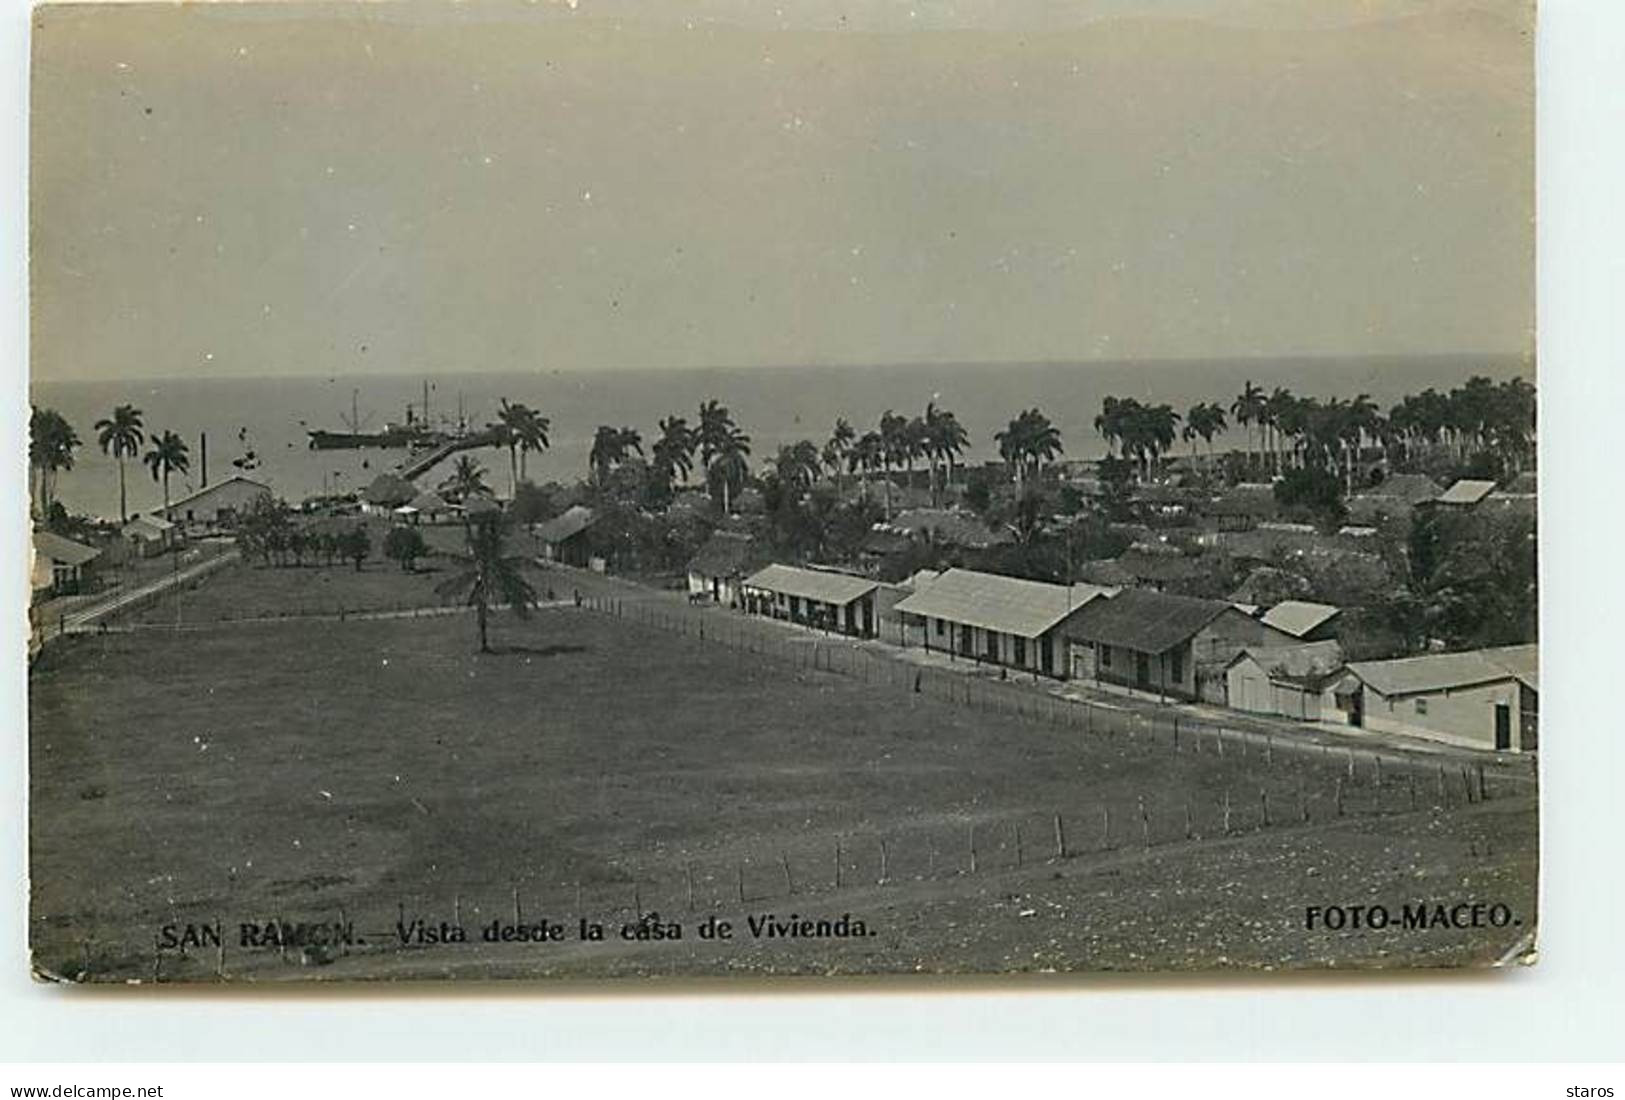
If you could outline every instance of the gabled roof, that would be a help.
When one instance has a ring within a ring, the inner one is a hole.
[[[167,508],[171,511],[232,486],[240,484],[267,494],[272,492],[271,487],[240,475],[232,475],[212,485],[204,487],[174,501]]]
[[[1109,599],[1093,601],[1073,622],[1069,632],[1073,638],[1127,648],[1146,653],[1161,653],[1188,640],[1219,616],[1234,609],[1226,602],[1173,595],[1149,590],[1129,588]]]
[[[1175,550],[1150,549],[1138,545],[1132,546],[1116,559],[1117,565],[1129,576],[1138,580],[1161,582],[1184,580],[1206,573],[1210,567],[1198,558]]]
[[[33,535],[33,546],[39,557],[58,563],[73,566],[83,565],[99,557],[101,553],[99,549],[82,544],[48,531],[36,531]]]
[[[1219,516],[1230,515],[1262,517],[1274,516],[1280,511],[1273,492],[1273,487],[1265,484],[1244,483],[1236,485],[1232,489],[1203,506],[1203,511],[1211,515]]]
[[[707,577],[726,577],[741,576],[761,568],[765,564],[766,552],[758,546],[749,534],[729,531],[716,531],[698,551],[686,567],[689,573]]]
[[[561,543],[589,528],[596,520],[596,515],[591,508],[581,505],[574,505],[561,514],[537,526],[535,530],[536,537],[542,542],[553,543]]]
[[[1343,667],[1343,651],[1336,641],[1323,641],[1291,646],[1265,647],[1244,647],[1232,658],[1227,667],[1233,667],[1242,660],[1251,658],[1271,679],[1308,686],[1325,681],[1329,677],[1341,671]]]
[[[903,582],[903,587],[916,591],[934,582],[942,576],[942,571],[923,568],[914,573]]]
[[[1340,608],[1331,605],[1297,600],[1285,600],[1271,607],[1261,618],[1263,623],[1296,637],[1303,637],[1340,613]]]
[[[1436,499],[1436,503],[1448,505],[1469,505],[1478,503],[1497,487],[1493,481],[1462,479],[1455,482]]]
[[[1026,637],[1038,637],[1084,606],[1102,602],[1107,590],[1093,585],[1064,586],[953,567],[896,605],[896,611]]]
[[[448,511],[451,506],[441,495],[431,490],[426,490],[411,499],[407,506],[421,512]]]
[[[1009,535],[992,530],[975,518],[949,509],[929,508],[918,508],[899,512],[887,525],[910,536],[924,536],[938,543],[958,545],[975,549],[984,548],[997,542],[1008,541]]]
[[[1538,677],[1532,646],[1433,654],[1392,660],[1350,663],[1347,668],[1371,689],[1385,696],[1398,696],[1458,689],[1512,679],[1523,681],[1535,688]],[[1526,655],[1514,652],[1525,649],[1532,651]],[[1523,665],[1521,673],[1509,667]]]
[[[771,564],[751,575],[743,583],[748,587],[763,589],[788,595],[821,602],[844,605],[860,598],[878,587],[877,581],[848,574],[807,569],[779,564]]]

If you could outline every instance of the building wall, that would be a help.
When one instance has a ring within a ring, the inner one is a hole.
[[[1504,681],[1447,692],[1441,691],[1389,698],[1366,686],[1362,692],[1364,729],[1420,737],[1480,749],[1493,749],[1495,742],[1495,704],[1504,704],[1509,708],[1513,751],[1521,749],[1519,682],[1510,678]]]
[[[1052,653],[1049,674],[1057,679],[1068,679],[1071,673],[1065,628],[1071,620],[1070,616],[1053,626],[1044,635],[1028,638],[969,626],[969,646],[965,644],[964,623],[910,615],[901,617],[902,644],[906,646],[924,646],[934,650],[985,662],[994,663],[1020,671],[1043,674],[1044,641],[1048,638]],[[993,644],[991,656],[988,646],[990,636]],[[1081,605],[1073,615],[1082,610]]]
[[[269,495],[269,490],[261,486],[243,482],[225,482],[210,488],[193,499],[172,504],[165,516],[173,522],[185,523],[193,527],[217,524],[223,512],[230,512],[240,516],[249,509],[258,497]]]
[[[1197,633],[1192,640],[1192,653],[1198,661],[1227,663],[1241,647],[1281,647],[1301,644],[1301,639],[1252,618],[1233,608],[1228,608]]]
[[[1075,677],[1093,682],[1114,684],[1148,692],[1195,701],[1199,695],[1191,644],[1186,642],[1160,654],[1144,654],[1124,646],[1107,646],[1073,640],[1071,646],[1073,655],[1072,672]],[[1139,662],[1143,655],[1148,676],[1143,683],[1139,675]]]
[[[1302,721],[1319,721],[1322,716],[1323,698],[1321,693],[1298,686],[1272,680],[1265,669],[1249,656],[1228,669],[1225,676],[1227,705],[1234,709],[1255,713],[1278,715]]]

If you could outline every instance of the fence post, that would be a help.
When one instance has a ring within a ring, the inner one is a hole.
[[[878,839],[880,854],[880,870],[878,882],[883,885],[889,878],[889,852],[886,840],[882,837]]]
[[[1063,819],[1061,814],[1057,812],[1054,816],[1054,827],[1056,858],[1063,861],[1066,857],[1066,850]]]
[[[793,896],[796,891],[790,863],[787,853],[781,853],[781,862],[786,881],[788,895]]]
[[[1344,800],[1343,781],[1342,777],[1338,777],[1335,781],[1335,807],[1337,816],[1342,817],[1344,813]]]
[[[1488,799],[1485,771],[1483,764],[1477,764],[1477,780],[1479,801],[1484,801]]]
[[[837,838],[834,843],[834,876],[835,888],[839,890],[842,886],[842,846],[840,840]]]
[[[1103,848],[1109,849],[1110,845],[1111,823],[1110,806],[1102,806],[1102,836],[1101,843]]]
[[[692,862],[688,862],[685,867],[686,887],[687,907],[690,912],[695,908],[695,895],[694,868]]]
[[[1193,819],[1191,803],[1187,797],[1184,806],[1184,836],[1187,841],[1193,839],[1194,832],[1193,827]]]
[[[978,855],[976,845],[976,831],[975,822],[969,824],[968,833],[968,837],[970,864],[970,873],[975,874],[978,870]]]
[[[745,901],[744,873],[742,860],[736,864],[737,870],[737,891],[739,900],[742,905]]]
[[[1232,832],[1232,803],[1230,791],[1226,788],[1223,794],[1222,807],[1222,822],[1224,834],[1228,837]]]
[[[1016,851],[1017,865],[1018,869],[1024,867],[1024,849],[1023,836],[1020,823],[1018,821],[1014,826],[1014,836]]]
[[[1270,814],[1268,793],[1267,789],[1261,788],[1260,793],[1261,799],[1262,823],[1264,827],[1269,827],[1272,823]]]
[[[1149,817],[1143,796],[1137,796],[1137,808],[1142,827],[1142,838],[1143,846],[1149,847],[1151,842],[1150,837],[1151,831]]]

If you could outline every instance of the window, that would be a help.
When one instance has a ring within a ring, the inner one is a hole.
[[[1417,698],[1414,704],[1416,714],[1421,715],[1425,715],[1428,713],[1427,700],[1423,698]]]
[[[945,634],[945,623],[943,619],[937,618],[935,621],[935,634],[940,637]]]
[[[1171,658],[1171,677],[1174,682],[1178,683],[1182,683],[1183,679],[1183,654],[1182,650],[1177,648],[1172,651]]]
[[[1102,644],[1100,647],[1100,665],[1104,668],[1112,668],[1112,648],[1108,645]]]
[[[1015,663],[1019,665],[1024,665],[1026,661],[1026,638],[1017,635],[1014,640],[1014,653]]]

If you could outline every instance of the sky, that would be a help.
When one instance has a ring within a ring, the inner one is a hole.
[[[1534,297],[1532,8],[1498,0],[1014,0],[1004,3],[543,2],[512,5],[73,5],[35,9],[31,175],[32,375],[45,381],[203,374],[228,377],[913,362],[1016,362],[1532,351]]]

